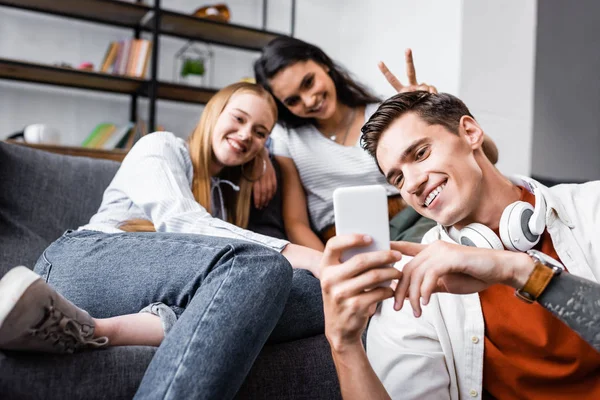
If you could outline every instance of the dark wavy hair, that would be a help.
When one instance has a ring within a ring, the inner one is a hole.
[[[362,127],[361,145],[375,160],[379,166],[376,156],[377,148],[383,132],[387,130],[394,121],[409,112],[414,113],[429,125],[440,125],[446,128],[451,133],[459,135],[459,123],[462,117],[466,115],[475,119],[465,104],[455,96],[445,93],[434,94],[424,91],[415,91],[413,92],[399,93],[384,101],[377,110]]]
[[[273,95],[269,82],[270,79],[283,69],[297,62],[311,60],[326,67],[330,76],[334,83],[338,99],[341,103],[350,107],[363,106],[382,101],[361,84],[355,81],[345,69],[336,63],[328,56],[319,47],[291,37],[277,37],[267,44],[262,50],[260,58],[254,64],[254,70],[257,83],[264,87]],[[278,122],[288,128],[294,128],[309,124],[316,124],[315,119],[298,117],[288,110],[286,106],[274,96],[276,100],[279,118]]]

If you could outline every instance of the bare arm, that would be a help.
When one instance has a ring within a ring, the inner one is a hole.
[[[473,248],[441,242],[425,245],[403,242],[393,242],[391,247],[415,258],[403,268],[403,277],[396,291],[397,308],[401,308],[404,298],[408,296],[417,317],[421,312],[419,301],[423,297],[423,304],[427,303],[433,292],[448,292],[458,294],[474,293],[483,290],[493,284],[504,284],[519,290],[525,285],[535,266],[531,258],[523,253]],[[553,278],[538,299],[538,303],[551,312],[596,349],[600,352],[600,284],[568,273],[563,273]]]
[[[324,251],[324,244],[315,233],[311,230],[307,209],[306,196],[300,178],[293,160],[289,158],[288,157],[275,157],[280,165],[282,174],[283,212],[283,218],[287,236],[292,243],[308,247],[320,251]]]
[[[320,278],[320,264],[322,257],[322,252],[306,247],[289,243],[282,252],[282,255],[289,261],[293,268],[308,269],[315,277]]]
[[[253,194],[254,204],[257,209],[261,209],[267,206],[276,193],[277,187],[277,182],[275,170],[269,156],[269,151],[264,147],[257,157],[261,159],[259,162],[255,163],[255,167],[252,176],[255,177],[260,177],[257,181],[253,183]]]
[[[391,399],[383,385],[375,373],[368,359],[363,346],[360,344],[351,349],[347,349],[343,353],[332,351],[333,358],[336,368],[342,394],[343,400],[376,399]]]
[[[397,269],[384,267],[400,259],[399,252],[385,251],[357,255],[344,263],[340,263],[341,252],[350,248],[368,245],[371,241],[360,235],[348,235],[346,236],[337,236],[328,241],[321,264],[321,281],[325,318],[325,333],[331,347],[342,393],[343,399],[390,399],[389,395],[370,364],[362,344],[361,335],[366,327],[369,317],[374,313],[378,302],[393,296],[392,288],[374,287],[387,280],[400,278],[401,274]]]

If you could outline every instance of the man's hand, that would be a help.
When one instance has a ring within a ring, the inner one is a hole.
[[[406,49],[405,52],[406,70],[408,81],[407,85],[402,84],[398,79],[387,67],[384,62],[380,61],[378,67],[392,87],[399,93],[409,92],[422,90],[432,93],[438,93],[435,86],[424,83],[418,84],[411,49]]]
[[[439,241],[427,245],[405,242],[391,242],[391,248],[400,251],[403,255],[415,256],[412,260],[406,264],[403,270],[403,275],[396,288],[394,309],[400,310],[407,296],[417,318],[421,315],[421,309],[420,298],[423,305],[427,305],[432,294],[438,292],[445,292],[457,294],[467,294],[479,292],[494,284],[500,283],[519,288],[523,286],[534,267],[533,262],[528,254],[470,247]]]
[[[260,161],[255,163],[255,167],[253,172],[253,176],[262,176],[253,185],[253,195],[255,207],[259,209],[266,207],[275,194],[277,189],[277,182],[275,170],[266,149],[263,149],[257,157],[261,157],[264,162]]]
[[[321,284],[323,297],[325,318],[325,333],[334,352],[342,352],[347,348],[357,345],[361,345],[361,335],[365,328],[369,318],[375,311],[378,302],[393,297],[394,291],[389,287],[376,287],[381,283],[402,277],[402,272],[388,266],[401,259],[401,254],[396,251],[382,251],[360,254],[355,256],[343,263],[339,262],[342,252],[351,248],[368,246],[373,239],[360,235],[343,235],[331,238],[326,245],[321,264]]]

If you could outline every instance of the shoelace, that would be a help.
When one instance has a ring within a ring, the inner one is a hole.
[[[85,347],[98,348],[108,345],[108,338],[104,337],[93,339],[89,339],[85,336],[89,336],[93,333],[89,326],[77,324],[73,319],[66,316],[52,305],[46,307],[47,318],[36,328],[31,329],[30,333],[35,336],[43,340],[51,341],[53,346],[57,347],[61,352],[72,353],[77,350]]]

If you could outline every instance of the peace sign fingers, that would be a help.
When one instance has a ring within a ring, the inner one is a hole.
[[[397,92],[401,92],[401,91],[404,87],[404,86],[391,71],[387,68],[386,64],[382,61],[378,62],[378,66],[380,70],[388,82]]]
[[[381,61],[377,64],[380,70],[390,85],[399,93],[405,92],[420,91],[420,90],[427,91],[431,93],[437,93],[437,89],[435,86],[424,83],[418,83],[413,58],[412,49],[405,49],[405,64],[408,81],[405,86],[388,68],[384,62]]]
[[[418,86],[417,78],[413,60],[412,52],[413,51],[409,48],[405,50],[405,58],[406,70],[409,86]]]

